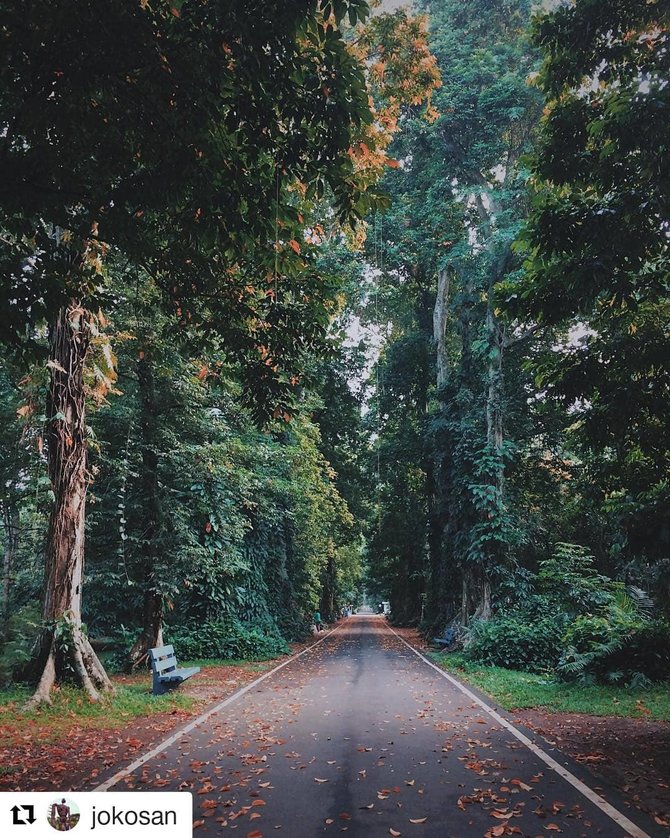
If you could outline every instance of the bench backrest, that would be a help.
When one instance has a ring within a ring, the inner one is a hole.
[[[157,647],[149,650],[152,669],[155,674],[161,675],[174,670],[177,666],[177,662],[173,645],[169,645],[161,647]]]

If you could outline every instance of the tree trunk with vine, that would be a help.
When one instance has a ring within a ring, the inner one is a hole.
[[[91,700],[99,700],[101,691],[113,689],[111,683],[82,629],[81,604],[84,565],[85,511],[88,482],[85,407],[84,367],[90,342],[90,313],[74,301],[61,310],[50,329],[50,367],[51,378],[47,404],[48,470],[54,496],[48,531],[42,616],[45,627],[35,649],[34,670],[40,678],[29,706],[50,702],[51,689],[58,680],[70,678],[83,687]]]
[[[147,660],[148,653],[151,648],[163,645],[163,627],[164,607],[162,594],[157,584],[156,567],[158,556],[157,542],[162,526],[162,513],[159,490],[157,441],[158,425],[158,407],[155,392],[153,359],[148,349],[140,353],[137,370],[140,404],[142,448],[142,483],[144,507],[144,516],[142,540],[142,551],[144,563],[144,593],[142,631],[131,648],[128,662],[131,669],[135,669]]]
[[[320,602],[320,612],[325,620],[329,622],[333,621],[336,617],[335,608],[336,569],[334,556],[329,555],[326,568],[323,575]]]
[[[428,555],[429,577],[427,608],[428,617],[436,632],[441,631],[452,609],[452,592],[449,585],[450,571],[444,552],[444,536],[448,523],[447,500],[448,467],[446,463],[445,450],[449,446],[443,430],[435,439],[432,446],[428,446],[425,466],[429,521],[428,532]],[[448,348],[448,327],[451,281],[455,271],[452,264],[438,272],[438,280],[432,316],[432,341],[435,354],[435,380],[437,401],[441,418],[446,419],[449,407],[445,391],[450,375]]]
[[[18,508],[10,501],[2,502],[3,523],[5,534],[5,540],[3,562],[3,580],[2,584],[3,606],[3,612],[6,619],[9,615],[9,606],[12,576],[15,558],[18,547],[18,533],[19,529]]]

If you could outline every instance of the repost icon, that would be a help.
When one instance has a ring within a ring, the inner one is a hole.
[[[29,804],[20,806],[15,805],[11,808],[12,816],[12,824],[13,826],[33,824],[36,819],[34,813],[34,806]]]

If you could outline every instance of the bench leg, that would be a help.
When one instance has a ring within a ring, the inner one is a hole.
[[[173,685],[162,681],[158,678],[154,676],[153,680],[153,684],[152,695],[162,695],[170,691],[173,687]]]

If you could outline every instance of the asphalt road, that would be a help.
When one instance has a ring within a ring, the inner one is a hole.
[[[297,838],[347,833],[348,838],[400,835],[421,838],[465,838],[471,836],[601,836],[611,838],[660,834],[644,821],[636,833],[625,820],[617,821],[550,767],[502,722],[416,655],[378,616],[350,617],[324,640],[194,727],[115,784],[112,790],[192,790],[194,797],[196,835],[207,834]],[[624,817],[636,817],[618,806]]]

